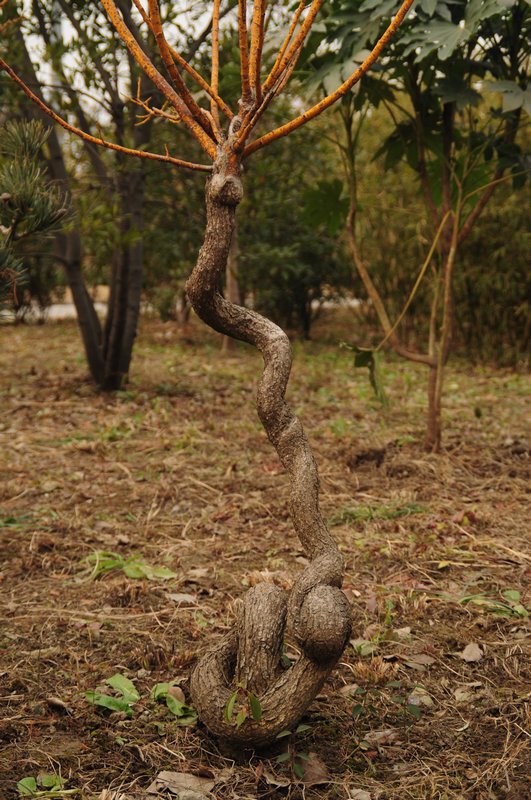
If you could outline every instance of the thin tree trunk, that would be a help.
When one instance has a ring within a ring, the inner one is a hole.
[[[263,583],[248,591],[244,603],[244,611],[236,629],[205,655],[194,670],[191,680],[192,698],[201,720],[215,734],[240,745],[261,746],[273,741],[282,729],[292,730],[319,690],[340,656],[350,633],[351,619],[349,604],[340,589],[343,573],[342,557],[321,516],[318,500],[318,477],[316,465],[302,426],[285,401],[284,396],[291,368],[291,349],[287,335],[269,320],[250,310],[230,303],[218,290],[219,280],[227,262],[238,205],[243,193],[238,170],[221,156],[207,185],[207,229],[197,263],[187,284],[188,296],[197,315],[217,331],[254,345],[263,354],[264,368],[257,395],[257,408],[260,419],[291,479],[290,513],[296,531],[311,564],[299,575],[288,599],[278,587]],[[238,729],[225,721],[225,708],[239,680],[245,682],[244,690],[258,695],[262,714],[259,723],[249,717]],[[301,647],[301,656],[295,665],[286,670],[282,669],[280,658],[285,626]]]
[[[82,244],[78,226],[76,224],[69,233],[58,233],[56,251],[72,295],[77,314],[77,319],[91,376],[97,384],[101,385],[104,373],[101,324],[83,279],[81,267],[82,263]],[[55,128],[51,128],[47,143],[49,154],[47,165],[50,176],[64,192],[68,202],[71,206],[70,181],[64,159],[60,142]],[[14,26],[12,33],[18,47],[22,64],[21,76],[39,97],[42,98],[42,90],[39,83],[22,34],[18,26]],[[35,107],[31,106],[32,118],[37,117],[48,127],[48,118]],[[24,104],[23,112],[26,117],[30,106]]]

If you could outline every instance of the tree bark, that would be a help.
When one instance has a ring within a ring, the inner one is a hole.
[[[240,305],[241,301],[238,279],[238,259],[239,253],[238,230],[236,221],[232,235],[225,273],[226,274],[225,283],[226,289],[225,293],[228,300],[233,304]],[[236,349],[236,340],[230,336],[224,334],[222,344],[222,353],[233,353]]]
[[[350,607],[342,591],[343,561],[336,543],[326,527],[319,508],[317,467],[300,421],[295,417],[284,398],[291,367],[292,354],[288,337],[278,326],[255,312],[231,303],[220,294],[218,287],[228,257],[238,206],[243,194],[239,165],[230,159],[230,151],[219,156],[207,185],[207,227],[197,263],[187,284],[188,297],[197,315],[215,330],[256,346],[263,356],[264,366],[257,394],[257,408],[260,419],[291,480],[290,507],[291,518],[305,552],[311,561],[295,582],[289,597],[277,587],[266,584],[255,586],[246,594],[243,613],[236,628],[220,643],[211,648],[196,666],[191,679],[192,700],[201,720],[212,733],[236,744],[260,747],[271,742],[282,729],[292,730],[321,687],[343,651],[351,630]],[[249,717],[238,729],[225,720],[225,708],[238,682],[259,698],[262,714],[260,723]],[[289,669],[282,668],[280,655],[286,629],[301,648],[300,659]]]

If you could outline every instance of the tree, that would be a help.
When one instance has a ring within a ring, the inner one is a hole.
[[[389,343],[400,356],[425,364],[429,369],[426,450],[439,451],[441,441],[441,418],[444,369],[451,351],[455,321],[454,285],[459,251],[508,171],[516,189],[525,179],[526,164],[516,140],[523,112],[531,108],[531,92],[527,85],[531,11],[526,0],[498,0],[444,3],[422,0],[387,52],[378,79],[371,75],[362,81],[357,98],[345,97],[340,110],[344,134],[342,147],[350,197],[347,228],[353,259]],[[367,109],[370,105],[386,107],[394,128],[375,155],[384,155],[387,170],[403,159],[414,171],[423,195],[432,230],[433,243],[420,275],[431,274],[432,296],[427,348],[423,353],[404,346],[388,314],[384,300],[371,277],[369,265],[365,262],[357,230],[358,213],[356,147]],[[327,27],[332,52],[316,59],[317,71],[313,81],[327,81],[345,69],[344,64],[358,62],[384,25],[386,12],[395,3],[356,2],[337,0]],[[501,107],[491,107],[489,100],[480,107],[485,92],[500,92],[502,96]]]
[[[145,258],[144,243],[146,182],[149,177],[149,161],[127,158],[128,150],[147,150],[153,134],[153,118],[148,114],[141,125],[136,111],[150,96],[156,102],[160,99],[134,58],[122,59],[117,44],[118,37],[107,16],[97,4],[69,3],[59,0],[49,3],[33,0],[31,17],[9,30],[12,57],[25,83],[43,103],[47,102],[90,136],[83,139],[85,162],[91,166],[80,179],[91,186],[91,194],[99,193],[99,205],[114,229],[105,256],[105,282],[109,283],[110,293],[105,322],[101,323],[87,288],[83,273],[84,253],[91,249],[81,233],[85,223],[77,217],[73,193],[75,189],[71,166],[74,161],[66,145],[52,128],[47,145],[47,162],[49,175],[61,187],[72,207],[72,224],[57,236],[56,257],[61,264],[76,307],[78,322],[91,375],[98,386],[106,390],[119,389],[128,377],[139,317]],[[27,35],[40,42],[53,73],[45,87],[39,79],[27,45]],[[131,3],[120,1],[119,6],[138,45],[155,58],[154,45],[141,32],[131,14]],[[95,143],[102,128],[111,131],[115,141],[122,146],[103,157]],[[95,94],[99,94],[96,109],[89,113],[80,101],[80,96]],[[187,56],[191,57],[206,35],[204,31],[187,42]],[[26,104],[20,111],[25,118],[44,115],[43,109]],[[69,44],[63,42],[60,35],[62,19],[68,22]],[[18,4],[11,0],[4,9],[6,14],[16,16]],[[173,22],[175,15],[170,8],[166,17]],[[134,95],[136,106],[128,101],[128,95]]]
[[[22,249],[28,241],[41,241],[56,227],[66,212],[64,200],[55,188],[46,181],[38,164],[39,153],[50,133],[39,122],[24,124],[11,121],[6,123],[0,132],[0,233],[3,238],[0,244],[0,306],[10,300],[15,307],[19,307],[25,280],[25,262],[28,254]]]
[[[248,591],[240,620],[226,638],[209,650],[194,669],[191,679],[192,698],[200,718],[211,732],[235,743],[261,746],[273,740],[282,729],[292,729],[331,672],[343,650],[352,628],[349,604],[342,591],[343,561],[337,545],[326,527],[319,508],[317,466],[301,424],[284,400],[292,359],[289,339],[278,326],[251,310],[228,302],[219,291],[220,279],[226,265],[238,209],[243,196],[242,164],[256,151],[302,126],[341,99],[373,64],[409,10],[413,0],[407,0],[362,65],[329,96],[290,121],[252,140],[250,136],[274,99],[281,94],[294,69],[307,36],[323,2],[301,0],[278,55],[264,81],[261,77],[265,38],[266,0],[254,2],[248,34],[246,0],[239,0],[238,13],[241,89],[238,112],[234,113],[219,95],[219,0],[213,2],[210,83],[206,82],[167,42],[157,0],[149,0],[147,12],[138,0],[134,4],[145,25],[153,34],[172,87],[142,49],[113,0],[102,0],[103,6],[129,52],[167,101],[165,109],[145,101],[142,108],[151,118],[162,117],[185,125],[212,163],[186,162],[170,154],[133,151],[137,156],[209,173],[206,189],[207,220],[203,243],[186,289],[195,312],[213,329],[256,346],[265,359],[257,396],[258,415],[291,479],[290,512],[295,529],[310,562],[295,582],[288,599],[280,588],[264,582]],[[2,58],[0,65],[34,102],[68,130],[93,143],[131,153],[121,145],[90,135],[60,118],[39,99]],[[301,656],[293,666],[284,670],[281,657],[285,629],[300,644]],[[183,79],[185,72],[210,96],[210,110],[200,107]],[[241,705],[233,725],[231,713],[236,702]],[[225,116],[228,125],[222,128],[221,115]]]

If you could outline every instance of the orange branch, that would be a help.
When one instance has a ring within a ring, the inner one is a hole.
[[[217,95],[219,86],[219,33],[220,11],[220,0],[214,0],[212,23],[212,57],[211,80],[212,89]],[[213,99],[211,102],[211,114],[217,131],[220,132],[220,127],[219,112],[216,104]]]
[[[212,88],[207,82],[169,43],[167,43],[169,51],[174,60],[180,68],[187,72],[196,82],[217,104],[230,121],[235,115],[223,100]],[[151,20],[142,7],[139,0],[133,0],[135,6],[153,34],[153,26]]]
[[[264,38],[264,24],[266,0],[255,0],[253,6],[253,17],[251,27],[251,39],[250,46],[249,67],[250,87],[255,96],[255,100],[253,104],[255,108],[260,105],[262,98],[260,75],[262,53]]]
[[[238,17],[239,42],[241,69],[242,102],[244,107],[249,105],[251,99],[249,71],[248,42],[246,17],[247,15],[246,0],[239,0]]]
[[[297,34],[291,43],[287,48],[283,57],[279,62],[275,73],[272,72],[268,78],[269,83],[267,88],[288,69],[292,66],[294,67],[306,38],[324,1],[322,0],[313,0],[307,15],[302,24]],[[297,8],[296,17],[299,10]]]
[[[195,138],[213,160],[216,156],[216,144],[203,128],[193,117],[183,99],[179,96],[155,67],[138,43],[123,21],[113,0],[100,0],[118,34],[139,65],[156,86],[175,108]]]
[[[215,135],[211,122],[205,113],[197,104],[183,80],[174,61],[163,32],[158,3],[158,0],[148,0],[148,4],[152,29],[164,65],[179,95],[186,105],[195,121],[208,133]]]
[[[405,0],[395,17],[390,24],[369,55],[360,66],[340,87],[317,104],[290,122],[266,134],[246,147],[243,153],[244,158],[271,142],[288,134],[305,124],[320,114],[336,102],[350,90],[363,76],[377,59],[405,17],[414,0]]]
[[[287,35],[280,50],[274,65],[263,86],[264,94],[271,87],[277,75],[278,70],[288,46],[293,36],[294,32],[303,10],[306,6],[307,0],[301,0],[300,4],[296,12],[292,21]]]
[[[66,130],[91,143],[129,155],[170,163],[189,169],[207,172],[212,171],[212,166],[193,163],[178,159],[168,155],[164,156],[159,154],[127,148],[123,146],[104,140],[100,132],[100,138],[94,137],[82,130],[71,125],[58,115],[36,96],[4,60],[0,56],[0,66],[10,77],[38,107]]]

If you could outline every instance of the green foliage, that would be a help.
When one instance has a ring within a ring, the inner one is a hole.
[[[392,519],[404,517],[418,513],[422,513],[427,509],[414,502],[403,505],[394,503],[392,504],[377,506],[361,506],[357,508],[347,508],[334,515],[328,520],[328,524],[332,526],[352,521],[362,521],[366,522],[375,519]]]
[[[19,308],[36,296],[43,299],[46,282],[42,277],[50,275],[44,264],[36,271],[36,267],[47,247],[46,236],[59,222],[65,214],[64,202],[58,191],[47,182],[38,163],[39,156],[48,136],[48,131],[38,122],[21,123],[16,121],[7,121],[0,131],[0,233],[4,240],[0,242],[0,304]],[[41,292],[35,290],[36,284],[40,284]],[[54,269],[52,284],[56,284]],[[34,246],[38,243],[39,248],[36,252]]]
[[[236,690],[230,697],[225,707],[225,719],[228,725],[234,724],[237,729],[245,722],[248,718],[251,724],[251,718],[254,722],[259,723],[262,717],[262,711],[261,704],[258,698],[241,684],[239,684]],[[236,710],[236,716],[233,715]]]
[[[191,707],[186,705],[170,693],[170,687],[178,685],[175,681],[171,683],[159,683],[154,686],[150,694],[151,699],[158,701],[164,700],[167,707],[177,720],[180,725],[185,725],[194,724],[197,719],[197,712]]]
[[[84,696],[92,705],[107,709],[114,712],[124,712],[129,719],[133,716],[135,704],[142,699],[134,684],[126,675],[118,673],[105,681],[114,691],[116,695],[112,695],[102,692],[87,691]],[[173,681],[172,683],[158,683],[151,690],[148,699],[155,703],[164,701],[168,709],[176,718],[176,722],[180,725],[187,725],[194,724],[197,720],[197,712],[191,707],[186,705],[171,693],[171,687],[178,685]]]
[[[68,797],[82,793],[77,789],[64,789],[65,780],[55,773],[50,773],[40,772],[37,777],[31,776],[25,777],[18,781],[17,785],[17,789],[20,795],[25,798],[59,798]]]
[[[306,733],[311,730],[311,726],[304,724],[299,724],[295,731],[287,730],[283,730],[275,737],[280,740],[289,737],[286,750],[277,756],[275,760],[279,764],[286,763],[295,777],[302,779],[304,775],[303,767],[301,761],[311,762],[311,759],[307,753],[298,749],[297,740],[297,736]]]
[[[89,574],[89,579],[95,579],[116,570],[121,570],[127,578],[141,580],[165,580],[176,577],[176,573],[169,569],[164,567],[156,567],[149,565],[142,561],[140,556],[134,556],[124,559],[120,554],[109,551],[96,551],[85,558],[82,563],[87,564],[88,568],[86,570]]]

